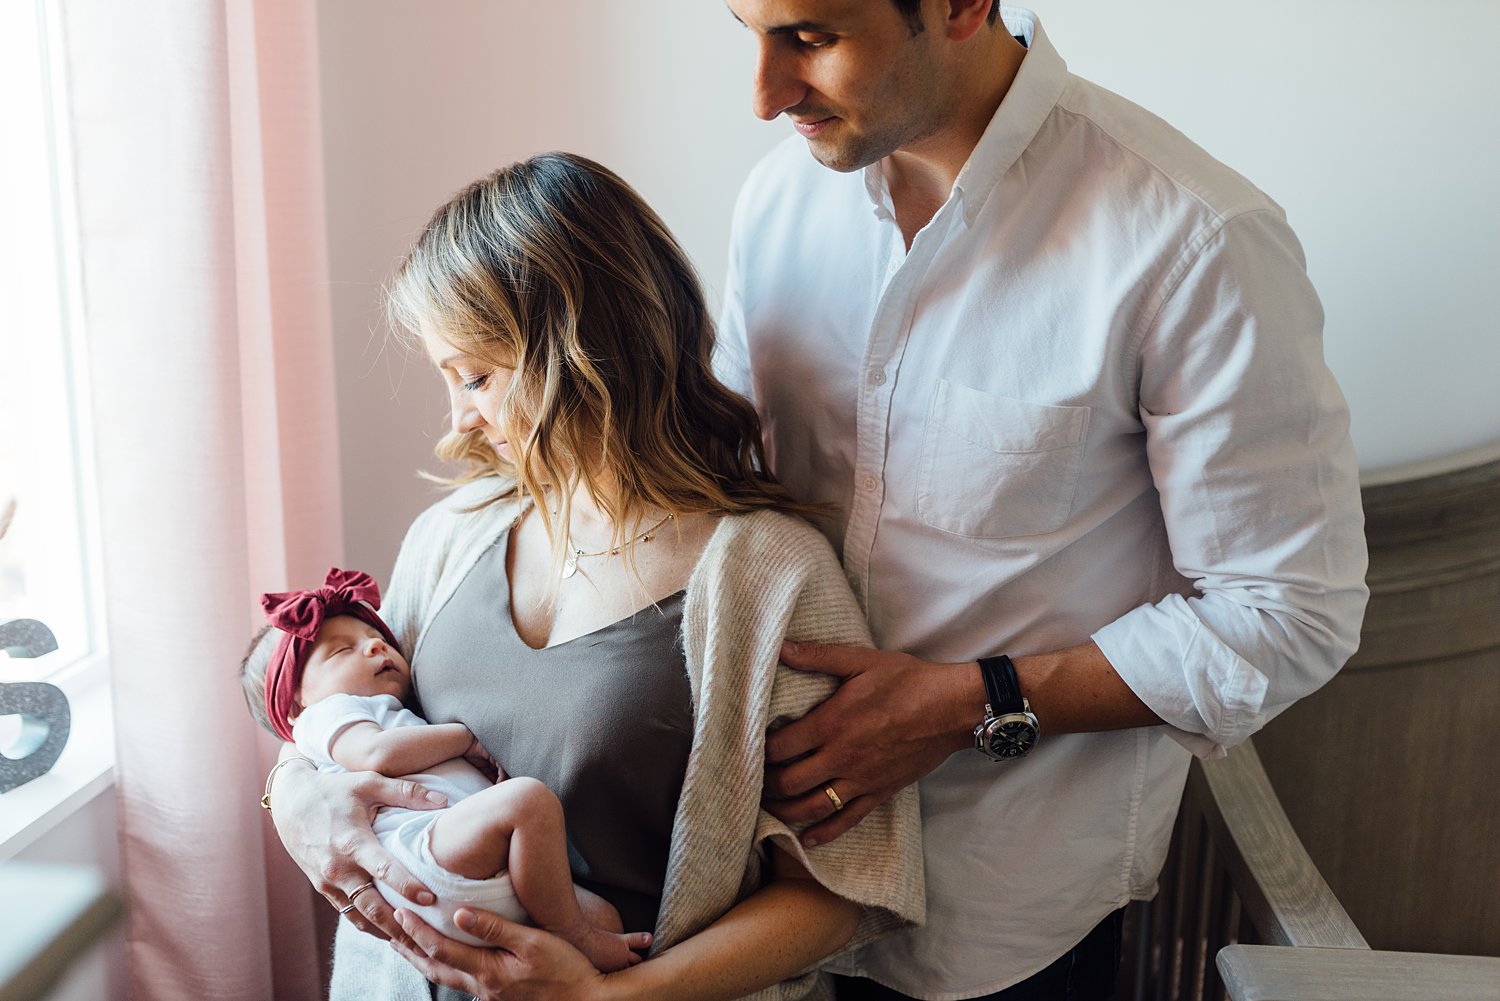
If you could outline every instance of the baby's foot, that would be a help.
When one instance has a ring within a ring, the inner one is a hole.
[[[568,941],[585,954],[598,970],[605,973],[617,971],[642,962],[642,958],[635,950],[644,950],[650,946],[652,939],[651,933],[616,933],[588,926],[580,936],[564,936]]]

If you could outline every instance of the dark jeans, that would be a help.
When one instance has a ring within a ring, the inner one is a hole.
[[[1044,969],[1030,977],[1001,991],[976,998],[971,1001],[1106,1001],[1114,997],[1120,961],[1124,908],[1107,916],[1077,945]],[[866,979],[835,977],[838,1001],[911,1001],[910,997]]]

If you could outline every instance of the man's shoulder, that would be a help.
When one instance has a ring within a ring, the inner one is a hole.
[[[1248,211],[1269,210],[1281,214],[1280,206],[1239,172],[1220,161],[1160,116],[1105,88],[1073,75],[1057,104],[1058,128],[1082,128],[1092,133],[1090,139],[1118,153],[1135,167],[1134,184],[1148,179],[1176,198],[1179,208],[1222,219]],[[1097,157],[1102,167],[1107,158]]]

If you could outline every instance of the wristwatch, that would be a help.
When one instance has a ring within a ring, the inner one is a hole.
[[[984,717],[974,731],[976,748],[993,760],[999,761],[1023,757],[1034,747],[1040,736],[1039,724],[1026,699],[1021,695],[1015,666],[1007,655],[977,659],[988,697]]]

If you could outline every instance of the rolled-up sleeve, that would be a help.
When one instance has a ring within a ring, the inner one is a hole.
[[[1367,562],[1356,460],[1349,434],[1348,408],[1322,356],[1322,309],[1307,279],[1301,247],[1278,213],[1264,209],[1231,216],[1187,250],[1142,338],[1138,354],[1140,414],[1174,565],[1197,589],[1131,610],[1093,635],[1125,683],[1199,755],[1215,755],[1245,739],[1279,711],[1327,682],[1355,651],[1368,594],[1364,581]]]

